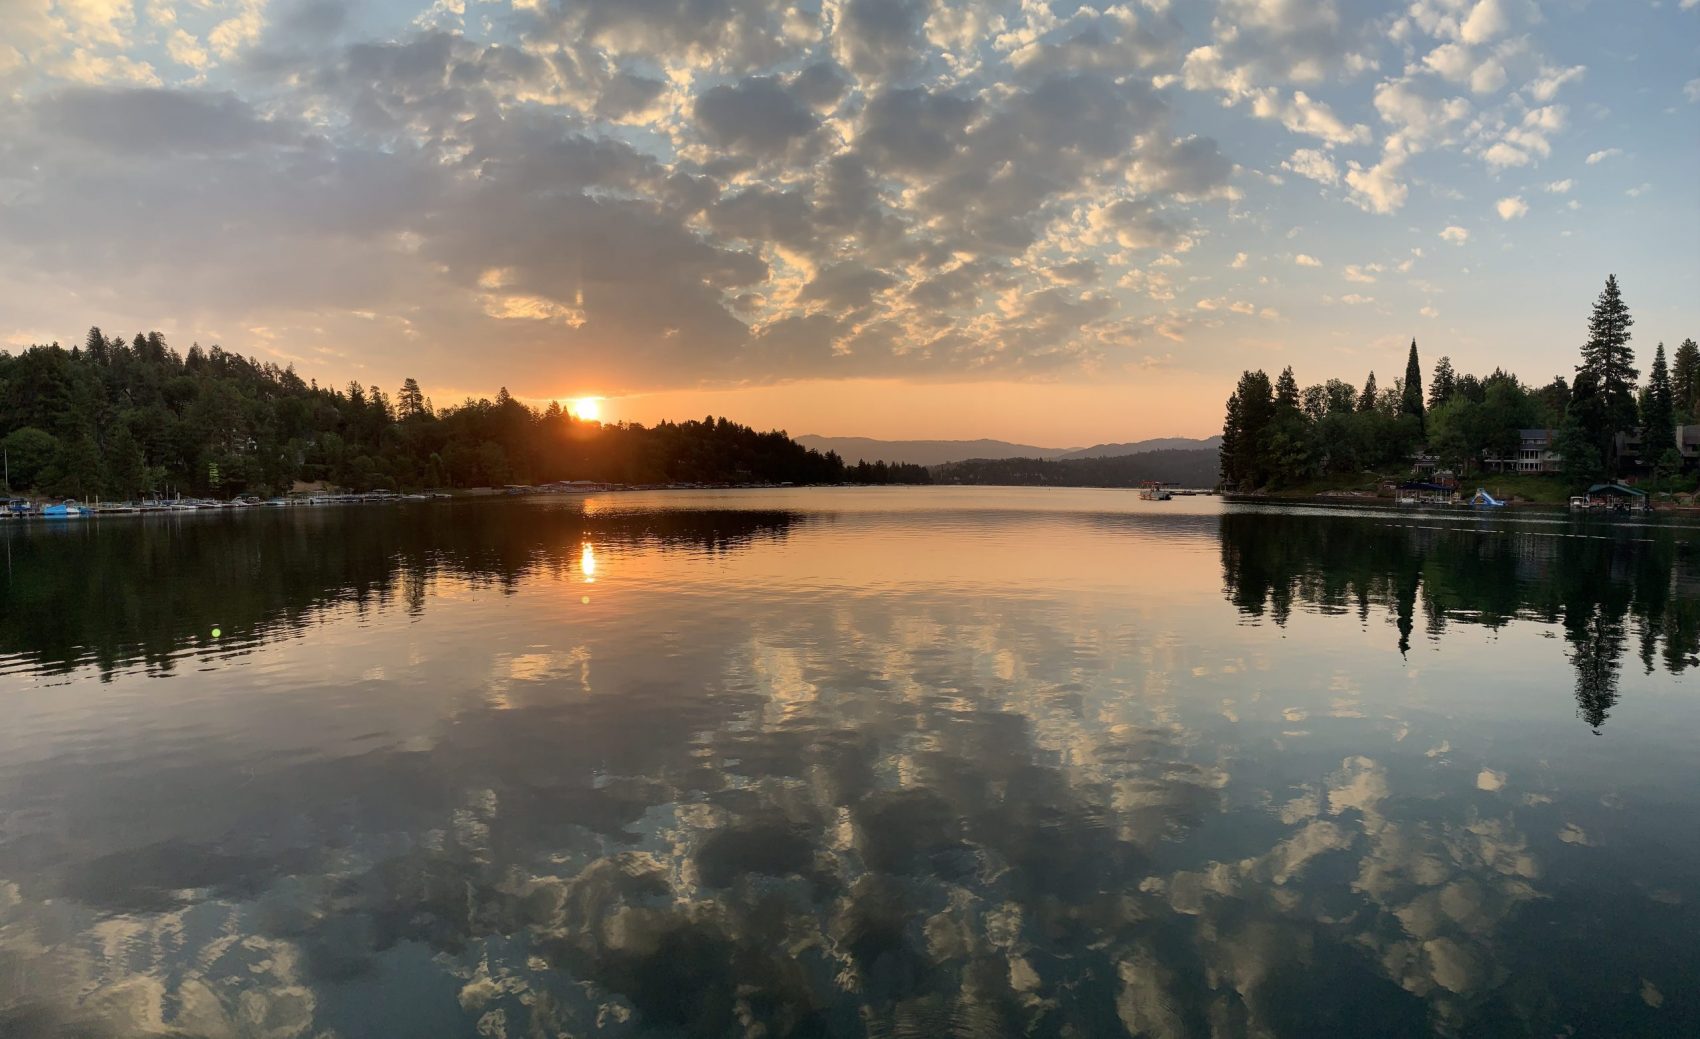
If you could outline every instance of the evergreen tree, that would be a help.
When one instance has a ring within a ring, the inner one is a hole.
[[[1678,423],[1686,425],[1700,422],[1700,348],[1692,338],[1685,338],[1675,352],[1672,374],[1673,409]]]
[[[1220,465],[1224,484],[1232,488],[1255,488],[1267,482],[1267,437],[1276,412],[1273,390],[1266,372],[1245,371],[1227,405]]]
[[[1428,406],[1431,410],[1450,400],[1455,391],[1456,376],[1448,356],[1442,356],[1436,364],[1429,390]]]
[[[1299,412],[1301,404],[1300,392],[1291,366],[1286,366],[1275,383],[1275,400],[1277,411],[1284,415]]]
[[[84,354],[96,363],[104,365],[109,362],[109,351],[107,341],[98,326],[91,326],[86,337],[84,347]]]
[[[1634,356],[1630,344],[1633,319],[1622,297],[1614,275],[1609,275],[1590,315],[1588,340],[1582,348],[1582,363],[1577,367],[1578,374],[1587,373],[1594,377],[1600,405],[1593,409],[1588,430],[1601,449],[1601,458],[1607,461],[1609,471],[1616,471],[1615,434],[1634,425],[1638,416],[1634,389],[1639,373],[1633,366]]]
[[[1412,339],[1402,389],[1400,414],[1415,417],[1421,427],[1425,412],[1420,366],[1416,341]]]
[[[1379,400],[1379,395],[1375,375],[1372,370],[1367,378],[1358,402],[1357,410],[1361,413],[1368,413],[1376,410]]]
[[[407,377],[397,395],[395,404],[397,417],[403,421],[425,415],[424,397],[416,379]]]
[[[1674,429],[1673,388],[1662,341],[1657,346],[1650,370],[1642,417],[1643,437],[1642,460],[1649,465],[1655,465],[1667,451],[1675,447]]]

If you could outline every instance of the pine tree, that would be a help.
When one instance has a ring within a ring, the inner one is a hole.
[[[1582,364],[1577,367],[1578,373],[1591,373],[1596,379],[1600,401],[1590,434],[1601,447],[1602,457],[1616,461],[1613,445],[1615,434],[1636,424],[1637,410],[1634,388],[1639,372],[1633,367],[1634,355],[1629,345],[1633,320],[1622,298],[1614,275],[1609,275],[1590,315],[1588,340],[1582,348]]]
[[[1420,426],[1424,419],[1424,397],[1421,382],[1421,374],[1416,341],[1412,339],[1406,369],[1403,381],[1400,414],[1415,417]]]
[[[84,352],[91,359],[101,364],[107,363],[110,358],[108,343],[98,326],[91,326],[87,334]]]
[[[1452,398],[1456,388],[1456,376],[1448,356],[1442,356],[1436,364],[1429,391],[1428,406],[1432,410]]]
[[[1700,348],[1692,338],[1685,338],[1675,352],[1672,373],[1673,408],[1677,422],[1684,425],[1700,422]]]
[[[1263,486],[1268,477],[1266,461],[1267,439],[1275,413],[1275,404],[1270,380],[1264,371],[1245,371],[1227,403],[1220,462],[1223,483],[1231,488]]]
[[[1642,418],[1643,434],[1642,460],[1653,465],[1669,450],[1675,447],[1674,428],[1673,389],[1663,343],[1657,345],[1650,371]]]
[[[1368,375],[1359,399],[1357,410],[1361,413],[1372,412],[1376,410],[1379,398],[1375,374],[1372,370]]]
[[[1296,413],[1300,410],[1300,392],[1291,366],[1286,366],[1275,383],[1275,400],[1277,411],[1284,415]]]
[[[424,415],[424,397],[416,379],[409,377],[404,380],[395,402],[397,417],[402,420],[418,417]]]

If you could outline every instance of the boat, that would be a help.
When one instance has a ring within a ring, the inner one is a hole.
[[[1506,503],[1493,497],[1483,488],[1478,487],[1477,491],[1470,501],[1471,506],[1482,507],[1504,507]]]
[[[1569,508],[1572,510],[1587,510],[1592,508],[1593,504],[1591,500],[1585,496],[1573,496],[1569,498]]]
[[[1172,492],[1159,481],[1145,481],[1140,486],[1140,499],[1150,501],[1168,501],[1172,499]]]
[[[5,513],[13,516],[22,517],[30,515],[33,511],[33,507],[28,500],[21,498],[14,498],[6,501],[4,508]]]
[[[62,502],[45,506],[39,511],[42,518],[57,519],[85,518],[90,514],[88,510],[78,502],[70,498]]]

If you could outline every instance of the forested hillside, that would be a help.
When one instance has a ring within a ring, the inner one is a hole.
[[[1125,456],[1071,459],[978,459],[935,466],[932,470],[934,482],[944,484],[1044,486],[1131,487],[1147,481],[1157,481],[1174,486],[1209,489],[1217,483],[1218,451],[1203,449],[1198,450],[1160,450]]]
[[[579,422],[554,403],[537,411],[507,394],[436,409],[411,378],[392,397],[377,386],[322,387],[292,370],[219,349],[194,346],[180,357],[157,332],[109,339],[97,327],[75,349],[37,345],[14,355],[0,353],[0,436],[9,468],[11,489],[79,497],[133,498],[166,490],[195,495],[273,494],[286,490],[296,481],[322,481],[356,490],[479,486],[575,479],[630,483],[764,481],[805,483],[918,481],[927,475],[907,467],[846,467],[837,455],[805,449],[782,432],[759,432],[723,418],[646,426]]]

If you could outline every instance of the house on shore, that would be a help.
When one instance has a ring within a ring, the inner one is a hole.
[[[1514,456],[1500,457],[1483,457],[1484,468],[1492,472],[1546,475],[1559,473],[1562,468],[1562,457],[1553,449],[1557,431],[1550,429],[1519,429],[1519,448]]]

